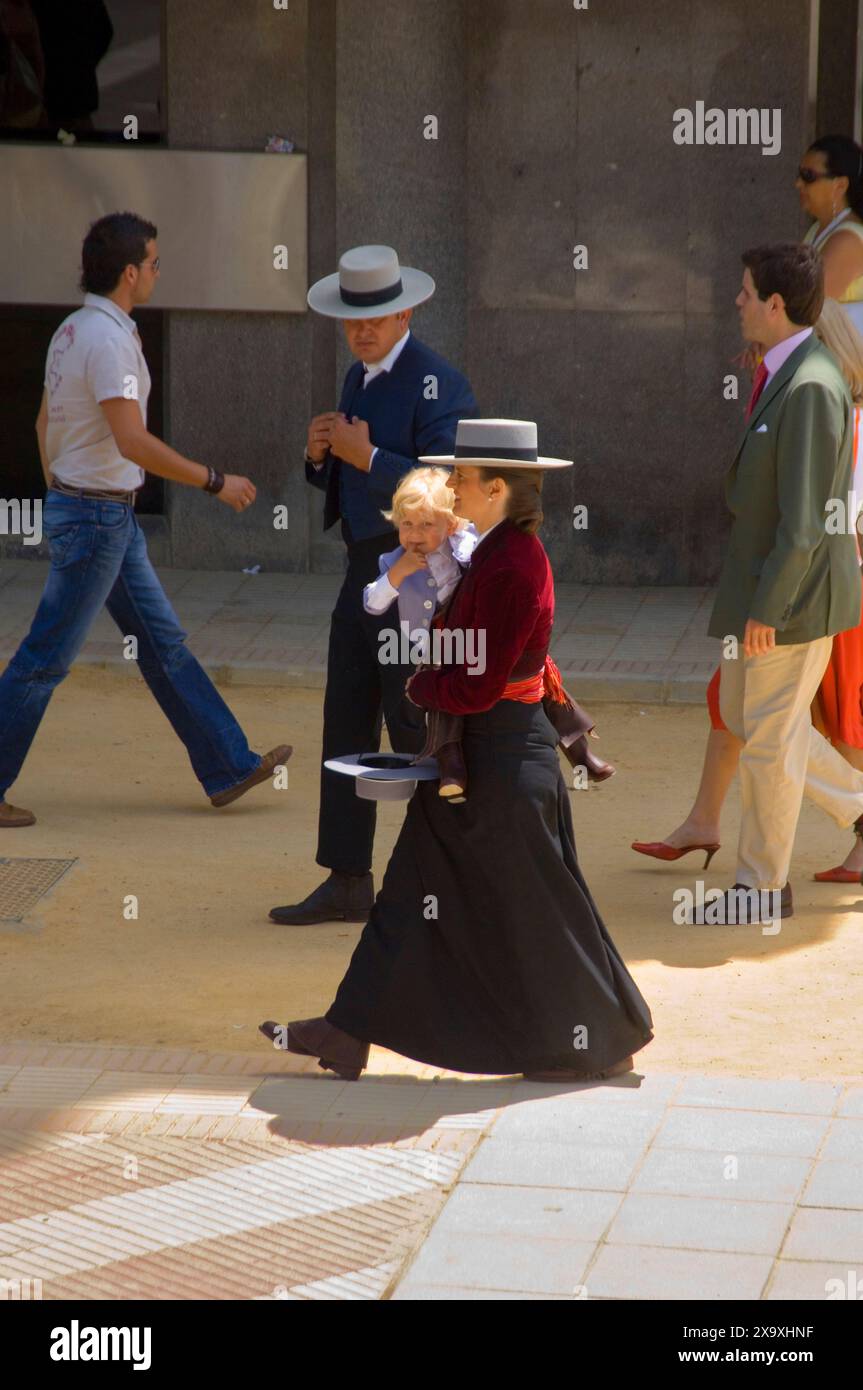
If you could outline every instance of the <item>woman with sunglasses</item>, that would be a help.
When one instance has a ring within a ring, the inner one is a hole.
[[[803,156],[795,182],[803,211],[815,219],[803,240],[820,251],[824,264],[826,297],[840,302],[857,331],[863,334],[863,150],[851,137],[829,134],[815,141]]]

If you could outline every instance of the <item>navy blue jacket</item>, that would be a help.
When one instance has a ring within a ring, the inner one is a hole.
[[[458,419],[478,416],[478,408],[467,379],[446,360],[418,340],[412,332],[390,372],[377,375],[363,390],[363,364],[357,360],[347,372],[338,409],[350,419],[355,416],[368,422],[371,442],[378,449],[368,474],[328,454],[323,467],[318,470],[306,463],[306,480],[326,493],[323,528],[327,531],[341,516],[346,541],[357,541],[390,532],[393,528],[380,513],[391,506],[393,494],[402,476],[419,465],[420,454],[453,454]],[[435,377],[437,398],[428,399],[430,377]]]

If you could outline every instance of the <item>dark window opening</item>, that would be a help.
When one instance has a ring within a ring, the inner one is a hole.
[[[77,142],[115,143],[130,140],[123,127],[129,116],[136,117],[135,143],[152,144],[162,140],[161,81],[161,0],[0,0],[0,139],[54,141],[72,136]]]
[[[71,311],[70,306],[37,306],[0,304],[0,418],[3,422],[4,439],[0,493],[5,498],[37,498],[44,494],[44,485],[35,432],[35,422],[41,399],[48,345],[56,329]],[[156,309],[135,310],[135,317],[152,380],[147,413],[148,428],[161,439],[163,432],[163,311]],[[162,515],[164,509],[164,481],[147,473],[144,486],[137,495],[136,512]]]

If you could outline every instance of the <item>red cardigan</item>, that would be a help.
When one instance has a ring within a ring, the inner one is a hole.
[[[443,625],[450,631],[472,629],[485,632],[485,672],[473,674],[467,664],[418,671],[406,686],[409,699],[418,706],[463,715],[486,711],[498,702],[509,679],[521,679],[541,669],[548,648],[554,615],[553,577],[547,555],[539,539],[504,519],[476,547],[467,572],[452,599]],[[473,652],[481,652],[474,639]]]

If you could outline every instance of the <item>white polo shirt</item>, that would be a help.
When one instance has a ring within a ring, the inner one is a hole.
[[[115,397],[137,400],[145,426],[151,381],[135,323],[118,305],[104,296],[87,293],[82,307],[66,318],[52,338],[47,354],[45,380],[48,409],[46,447],[51,473],[61,481],[73,487],[131,491],[144,483],[144,470],[120,454],[100,402]]]

